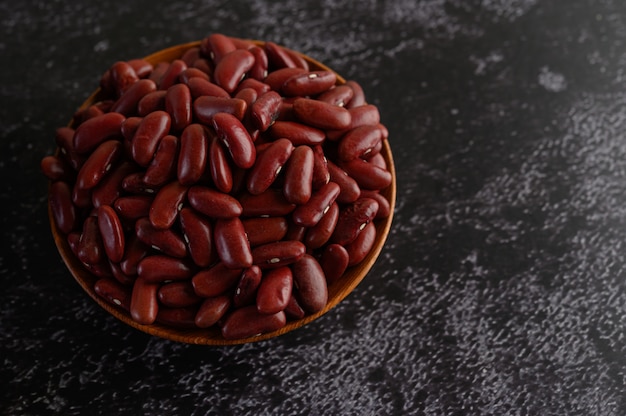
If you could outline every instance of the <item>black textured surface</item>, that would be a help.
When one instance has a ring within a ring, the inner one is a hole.
[[[0,254],[0,413],[8,415],[72,414],[288,415],[622,415],[626,413],[626,295],[624,241],[626,223],[626,7],[622,1],[479,0],[381,1],[110,1],[28,0],[21,2],[0,2],[0,117],[2,138],[0,148],[2,250]],[[368,277],[341,305],[309,326],[270,341],[237,347],[213,348],[183,345],[155,338],[127,327],[106,314],[83,293],[62,264],[50,234],[46,212],[46,183],[39,171],[39,159],[53,151],[53,133],[97,85],[100,74],[115,60],[139,57],[174,44],[200,39],[212,32],[275,41],[308,54],[364,85],[368,100],[379,106],[389,131],[399,179],[396,218],[386,247]]]

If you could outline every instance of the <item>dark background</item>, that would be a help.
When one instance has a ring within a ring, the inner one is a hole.
[[[624,237],[626,213],[626,5],[622,0],[561,0],[225,1],[5,1],[0,1],[0,195],[2,242],[0,257],[0,413],[8,415],[74,414],[281,415],[620,415],[626,414],[626,265]],[[114,61],[144,56],[165,47],[199,39],[213,32],[277,42],[308,54],[363,85],[369,101],[379,106],[389,133],[398,175],[398,196],[393,228],[380,258],[365,280],[343,303],[309,326],[269,341],[234,347],[205,347],[180,344],[156,338],[123,325],[90,300],[63,266],[50,234],[46,206],[47,183],[39,170],[40,159],[54,150],[54,129],[62,125],[96,86],[101,75]]]

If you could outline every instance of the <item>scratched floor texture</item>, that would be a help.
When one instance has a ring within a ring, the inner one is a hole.
[[[626,415],[626,9],[622,0],[553,0],[235,1],[112,1],[0,1],[0,176],[0,224],[3,236],[0,260],[0,415]],[[393,228],[381,257],[365,280],[343,303],[307,327],[267,342],[222,348],[183,345],[152,337],[127,327],[106,314],[83,293],[62,264],[51,237],[46,215],[46,183],[39,171],[39,159],[53,151],[53,133],[97,85],[100,74],[116,60],[135,58],[174,44],[199,39],[214,32],[273,41],[301,50],[362,84],[370,102],[378,105],[388,128],[398,174],[398,196]]]

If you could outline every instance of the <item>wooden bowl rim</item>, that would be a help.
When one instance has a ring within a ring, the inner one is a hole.
[[[231,340],[223,338],[219,330],[215,328],[207,329],[190,329],[176,328],[158,323],[145,325],[135,322],[125,310],[118,308],[103,300],[94,290],[94,283],[98,278],[86,269],[82,263],[74,256],[66,237],[57,227],[50,205],[48,203],[48,215],[54,240],[62,259],[75,280],[93,300],[109,313],[124,323],[145,333],[178,342],[199,345],[224,346],[258,342],[279,336],[299,328],[321,317],[346,298],[363,280],[375,263],[383,248],[391,228],[395,209],[396,195],[396,173],[389,141],[385,140],[381,151],[392,177],[392,184],[380,192],[390,202],[390,215],[386,218],[375,221],[377,235],[373,248],[362,262],[349,268],[339,280],[329,285],[329,296],[327,305],[320,311],[314,314],[308,315],[301,319],[288,321],[286,326],[278,330],[247,338]],[[175,45],[155,52],[143,58],[153,64],[163,61],[171,61],[180,57],[189,48],[200,46],[201,40]],[[313,70],[326,70],[335,72],[339,84],[346,83],[345,79],[330,68],[305,54],[294,51],[303,57]],[[98,101],[100,88],[90,95],[80,107],[82,109]],[[255,40],[248,40],[262,47],[266,42]]]

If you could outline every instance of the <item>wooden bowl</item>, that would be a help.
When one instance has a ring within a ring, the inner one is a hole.
[[[49,218],[55,242],[64,262],[75,279],[88,295],[110,314],[132,327],[152,335],[183,343],[209,345],[230,345],[261,341],[281,335],[301,327],[322,316],[348,296],[365,277],[374,264],[382,249],[391,228],[396,196],[396,177],[392,154],[388,141],[386,140],[381,151],[392,175],[392,184],[380,193],[390,202],[391,212],[387,218],[375,221],[377,235],[373,248],[362,262],[349,268],[342,277],[328,286],[328,303],[321,311],[298,320],[290,321],[281,329],[250,338],[231,340],[224,339],[217,328],[203,329],[179,329],[157,323],[149,325],[143,325],[135,322],[127,312],[106,302],[95,293],[94,287],[97,277],[90,273],[75,256],[70,248],[65,235],[57,228],[49,205]],[[170,62],[181,57],[187,49],[201,45],[199,41],[169,47],[143,58],[153,64],[165,61]],[[323,64],[305,55],[301,54],[310,66],[310,70],[332,70]],[[100,100],[100,90],[98,89],[81,105],[81,110]],[[345,83],[345,79],[337,74],[338,85]],[[263,46],[264,42],[254,41],[258,46]]]

